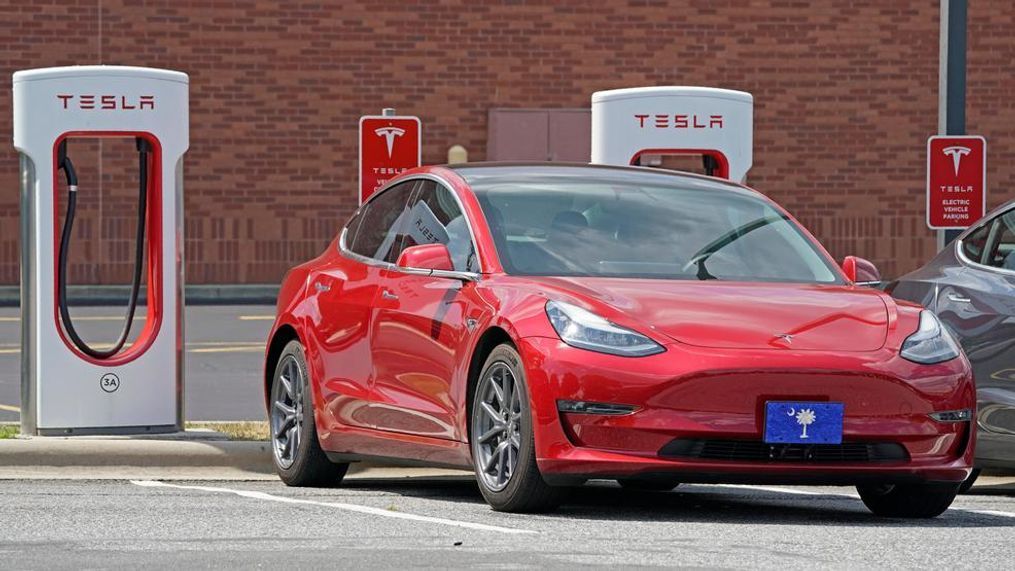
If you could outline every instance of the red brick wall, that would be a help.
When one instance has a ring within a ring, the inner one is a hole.
[[[938,1],[722,1],[388,2],[102,1],[101,15],[97,1],[35,0],[0,4],[0,129],[10,132],[10,72],[23,68],[96,63],[155,66],[186,71],[192,79],[191,149],[186,159],[187,278],[190,283],[276,283],[287,267],[319,252],[356,203],[357,117],[391,105],[424,121],[424,162],[442,162],[450,144],[464,144],[473,160],[483,159],[489,107],[583,107],[595,90],[655,84],[711,85],[751,91],[756,97],[756,162],[749,181],[788,207],[839,257],[851,253],[871,258],[890,276],[922,264],[934,251],[933,235],[924,227],[924,140],[937,129]],[[970,1],[969,129],[989,138],[991,205],[1014,196],[1015,92],[1015,5],[1007,0]],[[88,201],[79,230],[99,243],[77,246],[74,282],[123,282],[128,276],[132,219],[128,202],[133,163],[104,148],[103,187],[113,198]],[[18,282],[17,156],[9,147],[0,156],[0,272],[1,284]],[[79,162],[97,161],[93,150],[82,149]]]

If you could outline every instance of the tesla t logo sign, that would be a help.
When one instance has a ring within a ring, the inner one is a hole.
[[[986,141],[980,136],[933,136],[928,141],[927,194],[927,225],[933,229],[962,229],[975,222],[985,214],[986,174]]]
[[[360,118],[360,184],[359,197],[361,203],[386,184],[388,180],[403,172],[421,165],[421,125],[418,117],[408,116],[365,116]]]

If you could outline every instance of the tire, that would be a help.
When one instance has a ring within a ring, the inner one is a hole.
[[[974,468],[971,472],[967,479],[963,481],[959,489],[958,494],[966,494],[973,486],[981,472],[981,468]]]
[[[303,346],[296,339],[286,345],[279,357],[272,380],[270,396],[270,407],[268,412],[272,455],[277,474],[285,485],[299,487],[324,487],[337,485],[343,478],[348,468],[348,463],[337,464],[330,461],[321,448],[317,436],[309,375]]]
[[[642,479],[632,478],[630,479],[618,479],[617,481],[620,486],[625,489],[640,491],[646,491],[667,492],[672,490],[679,486],[680,482],[672,479]]]
[[[483,497],[495,511],[522,513],[534,513],[550,511],[557,507],[565,494],[565,489],[550,486],[543,480],[536,463],[532,416],[521,357],[510,344],[501,344],[493,349],[486,361],[470,399],[470,445],[476,477]]]
[[[874,486],[858,486],[857,489],[863,502],[871,512],[878,516],[902,518],[933,518],[944,512],[950,506],[958,492],[959,483],[921,483],[919,484],[902,484]]]

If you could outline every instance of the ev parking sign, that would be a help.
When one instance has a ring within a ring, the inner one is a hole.
[[[360,157],[360,182],[359,199],[361,204],[393,177],[421,164],[421,124],[419,118],[414,116],[381,116],[361,116],[359,127]]]
[[[932,229],[964,229],[974,223],[985,214],[986,202],[986,140],[980,136],[934,136],[929,138],[927,148],[927,226]]]

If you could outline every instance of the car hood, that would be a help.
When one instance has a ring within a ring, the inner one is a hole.
[[[587,301],[595,311],[597,302],[610,306],[599,312],[619,324],[649,329],[684,344],[706,347],[740,349],[783,349],[825,351],[874,351],[885,345],[890,317],[883,294],[875,290],[853,286],[771,283],[750,283],[598,278],[551,278],[543,280],[548,289],[561,289]]]

